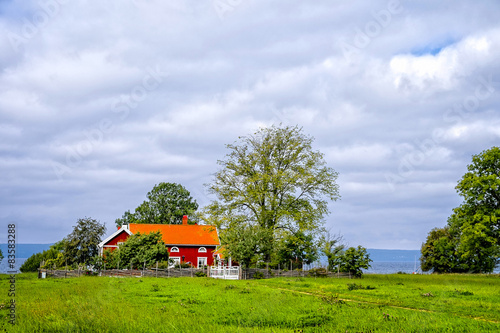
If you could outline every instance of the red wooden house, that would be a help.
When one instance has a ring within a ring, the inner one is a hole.
[[[216,227],[203,225],[191,225],[187,224],[187,216],[184,216],[182,225],[164,224],[132,224],[124,225],[103,241],[99,245],[101,256],[104,250],[109,249],[114,250],[131,235],[136,233],[147,234],[158,231],[161,232],[163,240],[167,247],[171,258],[176,264],[183,263],[190,263],[194,266],[200,268],[206,265],[210,266],[214,264],[214,257],[218,256],[215,252],[220,243]]]

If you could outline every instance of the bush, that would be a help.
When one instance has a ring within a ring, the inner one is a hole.
[[[254,273],[253,278],[256,279],[263,279],[265,277],[263,273],[258,271]]]
[[[178,264],[173,267],[175,268],[190,268],[194,267],[191,263],[187,262],[189,263],[181,263],[180,265]]]
[[[27,272],[36,272],[40,266],[41,262],[43,261],[47,261],[51,259],[56,259],[60,253],[58,250],[51,248],[51,249],[43,251],[44,252],[34,254],[27,259],[20,268],[20,271],[24,273]]]
[[[202,271],[197,271],[195,274],[196,277],[207,277],[206,273],[205,273]]]
[[[168,261],[170,260],[164,260],[166,261],[162,261],[158,263],[158,269],[168,269],[172,264]],[[156,264],[152,266],[152,268],[156,268]]]
[[[474,295],[473,292],[471,292],[464,290],[457,290],[456,288],[455,293],[462,296],[469,296]]]
[[[377,288],[369,285],[365,286],[358,284],[352,283],[348,283],[347,286],[348,290],[352,291],[353,290],[364,289],[369,290],[373,290]]]
[[[326,269],[324,268],[312,268],[314,269],[310,269],[308,273],[310,276],[319,277],[327,277],[328,275],[328,273]]]

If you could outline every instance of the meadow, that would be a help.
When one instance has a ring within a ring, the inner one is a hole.
[[[500,275],[411,275],[407,274],[365,275],[362,279],[332,278],[281,278],[233,281],[204,278],[142,278],[88,277],[61,279],[37,279],[36,274],[18,274],[16,282],[16,325],[8,324],[8,275],[0,275],[2,293],[0,297],[0,331],[15,332],[500,332]]]

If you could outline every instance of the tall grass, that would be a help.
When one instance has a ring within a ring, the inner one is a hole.
[[[15,326],[8,324],[5,318],[7,311],[5,307],[0,310],[1,317],[0,328],[14,332],[302,332],[500,332],[500,278],[496,276],[452,275],[368,275],[360,280],[317,278],[286,278],[246,281],[228,281],[205,278],[134,278],[88,277],[65,279],[38,279],[32,274],[19,274],[16,285],[17,321]],[[6,292],[0,296],[0,304],[5,304],[9,299]],[[6,276],[1,276],[2,285],[6,285]]]

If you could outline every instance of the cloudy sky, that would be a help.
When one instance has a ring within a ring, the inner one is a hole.
[[[16,223],[19,243],[54,243],[70,233],[78,218],[88,216],[106,223],[109,233],[114,230],[114,220],[139,205],[157,182],[176,182],[185,186],[202,207],[211,200],[204,187],[227,152],[225,145],[262,127],[274,124],[297,125],[314,138],[314,148],[323,152],[328,165],[338,171],[341,200],[331,204],[326,226],[334,233],[342,233],[349,245],[391,249],[418,249],[431,228],[444,225],[453,208],[462,202],[453,188],[464,173],[471,156],[500,143],[500,26],[498,1],[350,1],[330,0],[306,1],[220,0],[208,1],[112,0],[103,2],[56,0],[1,0],[0,5],[0,224],[0,243],[6,243],[7,223]]]

